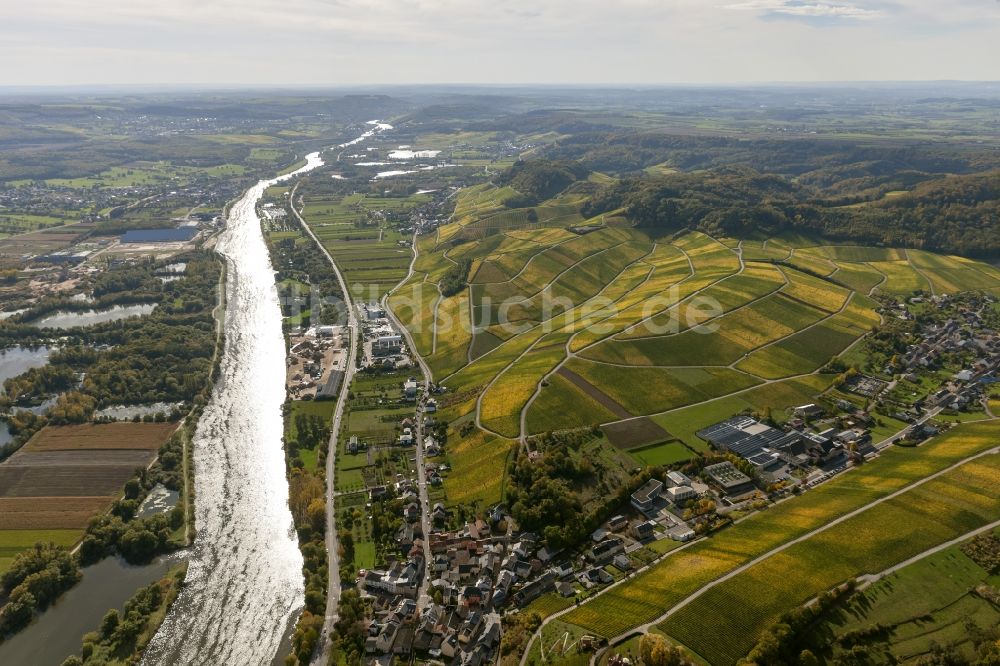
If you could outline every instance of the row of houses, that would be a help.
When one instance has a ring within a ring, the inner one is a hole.
[[[425,654],[434,659],[438,659],[465,666],[479,666],[490,663],[499,645],[501,634],[500,618],[494,614],[485,614],[465,606],[450,608],[436,604],[430,604],[420,612],[415,601],[405,598],[393,605],[392,609],[370,623],[365,646],[366,653],[370,655],[392,655],[405,659],[416,653]]]

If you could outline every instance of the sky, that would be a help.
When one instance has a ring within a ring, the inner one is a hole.
[[[331,86],[440,83],[534,84],[718,84],[796,81],[995,80],[1000,76],[1000,0],[79,0],[0,0],[0,59],[3,63],[0,86],[158,84]]]

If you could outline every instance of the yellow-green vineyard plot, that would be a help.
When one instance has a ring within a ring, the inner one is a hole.
[[[879,262],[871,262],[871,266],[875,268],[887,276],[886,282],[879,287],[878,291],[892,295],[909,295],[917,291],[928,291],[930,286],[926,279],[921,275],[906,261],[893,261]]]
[[[495,315],[501,304],[512,299],[529,299],[543,290],[558,276],[588,257],[625,242],[628,238],[628,234],[615,230],[603,230],[575,238],[547,249],[532,256],[523,269],[516,277],[507,282],[478,285],[482,292],[474,291],[474,295],[481,292],[480,301],[488,299]]]
[[[444,478],[444,489],[450,504],[470,504],[477,503],[483,507],[493,504],[501,500],[508,456],[515,443],[478,430],[466,437],[449,436],[446,452],[451,469],[450,473]]]
[[[862,263],[854,263],[842,262],[838,264],[839,269],[833,277],[837,282],[863,294],[867,294],[887,278],[871,265]]]
[[[603,299],[614,304],[608,311],[617,312],[622,302],[632,299],[637,291],[641,289],[648,280],[653,270],[650,266],[641,261],[637,261],[624,268],[611,282],[607,283],[597,295]],[[601,306],[600,302],[592,304],[595,309]]]
[[[580,252],[586,253],[577,262],[563,250],[563,245],[552,250],[564,256],[538,255],[529,265],[529,269],[534,266],[536,270],[530,274],[528,270],[511,282],[496,285],[474,285],[473,290],[477,326],[482,327],[486,324],[512,322],[516,324],[545,321],[564,312],[575,303],[566,298],[554,299],[547,284],[536,290],[537,285],[544,276],[539,273],[543,268],[553,275],[561,277],[574,272],[585,265],[600,273],[587,288],[591,294],[579,293],[578,298],[589,298],[604,290],[611,290],[619,296],[624,293],[621,282],[624,278],[630,286],[638,283],[634,273],[628,270],[636,257],[644,256],[650,248],[618,240],[628,237],[628,232],[615,231],[616,236],[604,238],[597,244],[581,245],[566,249],[575,253]],[[591,304],[588,311],[595,309],[597,304]],[[600,250],[602,244],[607,246]]]
[[[487,213],[503,209],[505,202],[519,195],[516,191],[509,187],[499,188],[491,184],[482,184],[463,189],[458,193],[453,217],[455,224],[450,224],[438,229],[443,232],[451,227],[459,227],[481,218]]]
[[[403,324],[410,332],[418,352],[423,356],[431,356],[433,340],[433,329],[435,317],[435,304],[441,295],[436,284],[425,282],[419,274],[415,274],[408,282],[400,286],[389,298],[389,306]]]
[[[481,276],[477,273],[474,281],[483,283],[496,282],[506,282],[513,279],[524,270],[531,259],[546,249],[546,245],[536,248],[529,248],[503,253],[484,260],[481,270],[486,272]]]
[[[480,405],[480,421],[484,427],[508,437],[517,437],[520,432],[520,412],[534,393],[539,382],[545,374],[554,369],[565,356],[565,350],[560,346],[531,350],[518,360],[508,369],[498,376],[496,381],[483,395]]]
[[[990,289],[1000,286],[1000,281],[991,274],[990,267],[970,260],[917,250],[907,250],[911,264],[933,283],[935,293],[945,294],[974,289]]]
[[[825,314],[800,302],[792,301],[779,293],[761,299],[709,322],[678,334],[625,340],[615,339],[608,340],[581,353],[584,358],[611,363],[630,365],[686,366],[724,365],[734,362],[751,350],[786,336],[822,319]]]
[[[633,241],[614,246],[598,254],[582,260],[560,276],[546,287],[541,296],[556,301],[564,299],[569,303],[578,304],[594,296],[601,291],[623,271],[635,262],[648,254],[652,247],[649,242]]]
[[[565,312],[503,345],[484,357],[489,367],[499,374],[491,387],[487,389],[480,403],[480,423],[503,435],[513,437],[520,433],[520,412],[526,405],[545,375],[555,369],[566,356],[566,345],[575,331],[584,330],[600,317],[600,311],[592,311],[585,305]],[[510,367],[505,369],[499,363],[510,358]],[[467,371],[468,367],[455,376],[459,377]],[[482,377],[485,373],[479,370],[477,376]],[[521,355],[522,351],[533,346],[530,350]]]
[[[878,572],[941,543],[954,539],[1000,517],[1000,460],[994,455],[966,464],[942,476],[872,508],[759,563],[711,590],[666,620],[659,627],[714,664],[733,664],[748,652],[761,632],[785,612],[849,578]],[[724,625],[727,641],[718,641],[719,630]]]
[[[682,283],[693,276],[687,259],[677,248],[667,245],[658,245],[652,254],[640,263],[650,267],[652,271],[645,280],[640,283],[616,303],[609,316],[601,320],[598,326],[578,332],[571,345],[571,349],[575,352],[604,338],[624,330],[629,326],[673,304],[690,293],[682,289]]]
[[[774,379],[813,372],[844,351],[859,338],[869,332],[879,324],[880,318],[874,310],[874,303],[866,297],[855,294],[847,308],[842,312],[832,316],[819,323],[771,345],[753,352],[735,366],[739,369],[766,379]]]
[[[697,232],[693,232],[674,241],[674,245],[684,251],[692,264],[697,275],[713,281],[729,274],[737,272],[740,268],[739,258],[734,251],[710,237]]]
[[[660,412],[709,399],[744,389],[759,383],[758,379],[727,368],[685,368],[671,369],[640,367],[624,367],[592,362],[577,358],[567,361],[566,369],[575,373],[612,399],[635,416]],[[583,424],[598,422],[588,418]],[[543,394],[553,387],[543,388]]]
[[[444,379],[450,390],[460,392],[477,387],[483,387],[505,368],[512,363],[546,333],[545,329],[540,325],[536,325],[519,334],[515,335],[464,367],[460,370]]]
[[[781,291],[788,297],[816,308],[830,312],[837,312],[843,306],[850,294],[850,290],[823,279],[818,278],[800,271],[786,269],[785,273],[790,283]]]
[[[848,263],[861,263],[877,261],[900,261],[906,259],[904,251],[898,248],[890,248],[850,245],[825,245],[810,248],[809,252],[821,254],[839,264]]]
[[[562,619],[605,637],[614,637],[634,627],[651,621],[707,583],[781,544],[818,528],[834,519],[970,456],[995,446],[1000,432],[1000,423],[985,422],[963,425],[918,448],[897,448],[886,451],[879,459],[838,477],[794,499],[778,504],[685,549],[674,552],[646,571],[567,614]]]
[[[781,289],[787,284],[784,275],[774,266],[767,264],[748,264],[741,273],[729,275],[695,292],[699,285],[696,280],[685,284],[682,291],[687,293],[682,298],[691,297],[666,311],[641,322],[621,333],[616,338],[622,340],[651,337],[665,332],[679,332],[708,323],[718,316],[738,308],[744,307]]]
[[[427,359],[435,377],[445,377],[467,364],[467,352],[472,339],[468,288],[453,296],[444,298],[439,302],[436,315],[436,345],[434,354],[430,355]]]
[[[576,236],[576,234],[561,228],[545,228],[536,230],[515,230],[506,233],[506,236],[516,241],[536,243],[546,245],[553,245]]]
[[[745,261],[780,261],[788,259],[790,255],[790,249],[783,247],[770,244],[760,240],[744,240],[741,245],[743,257]]]
[[[526,427],[529,434],[577,428],[585,424],[604,423],[616,420],[616,415],[584,392],[569,380],[558,374],[554,374],[548,378],[546,385],[532,404],[527,415]]]
[[[829,276],[836,271],[837,267],[835,263],[826,258],[823,253],[819,248],[806,248],[797,250],[784,262],[798,269],[806,272],[824,276]]]
[[[992,280],[1000,282],[1000,267],[995,265],[959,256],[951,256],[950,258],[965,267],[972,266],[977,270],[986,274]]]
[[[492,236],[481,240],[465,241],[455,241],[451,243],[436,243],[433,235],[418,236],[418,246],[421,255],[432,255],[440,252],[449,264],[459,262],[465,259],[473,259],[491,256],[503,243],[506,237],[501,235]],[[429,272],[433,270],[435,266],[425,262],[419,258],[416,266],[418,270]]]

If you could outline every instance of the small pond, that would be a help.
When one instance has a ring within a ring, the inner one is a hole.
[[[183,403],[174,403],[158,402],[154,403],[141,405],[119,405],[107,407],[96,411],[94,415],[95,418],[107,418],[120,421],[131,420],[137,417],[141,417],[155,415],[160,412],[168,416],[178,407]]]
[[[179,492],[168,489],[161,484],[157,484],[149,493],[140,506],[137,515],[140,519],[167,512],[172,509],[178,504],[179,498]]]

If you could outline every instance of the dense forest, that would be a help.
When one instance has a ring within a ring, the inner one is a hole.
[[[829,205],[816,190],[778,175],[763,174],[746,167],[727,167],[706,172],[669,174],[662,176],[624,179],[602,189],[584,207],[584,215],[593,216],[620,209],[638,226],[671,233],[686,228],[739,237],[758,233],[772,234],[789,230],[818,234],[825,237],[879,245],[907,246],[970,255],[985,255],[1000,252],[1000,170],[961,176],[948,176],[921,183],[908,192],[855,206]]]
[[[519,161],[498,176],[497,185],[510,186],[524,196],[507,204],[516,207],[533,206],[558,194],[578,180],[585,179],[589,173],[588,169],[578,162],[542,160]]]
[[[680,170],[706,169],[738,165],[747,166],[756,170],[797,176],[815,172],[843,179],[847,177],[892,177],[903,171],[917,171],[929,173],[965,173],[1000,166],[1000,157],[995,150],[985,147],[931,144],[927,145],[906,142],[874,141],[863,144],[843,140],[799,138],[779,139],[766,137],[738,138],[727,136],[699,136],[657,133],[587,133],[566,137],[546,153],[549,158],[578,160],[592,170],[627,173],[665,162]]]

